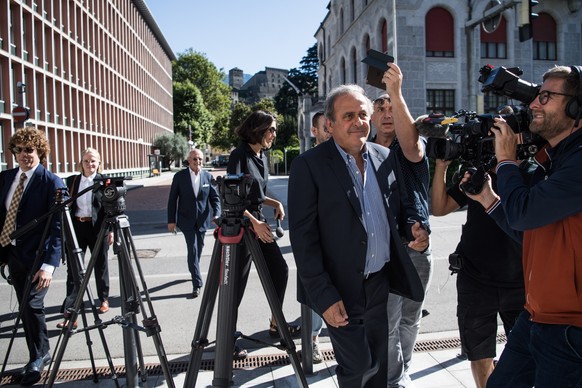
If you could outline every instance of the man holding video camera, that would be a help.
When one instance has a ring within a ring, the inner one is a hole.
[[[447,189],[446,184],[447,170],[452,161],[448,160],[436,159],[432,184],[431,197],[432,212],[434,216],[444,216],[467,205],[467,219],[462,228],[461,239],[454,253],[450,255],[450,270],[457,275],[457,315],[462,352],[470,362],[472,374],[477,388],[484,388],[488,379],[494,368],[493,360],[496,354],[498,314],[502,321],[507,336],[519,315],[523,311],[524,297],[523,275],[521,263],[521,249],[518,243],[514,241],[489,217],[479,203],[467,197],[456,184]],[[497,179],[492,175],[493,183]]]
[[[491,130],[495,136],[495,152],[498,163],[496,167],[499,196],[496,195],[488,180],[483,191],[472,197],[480,202],[490,215],[509,232],[522,234],[524,275],[526,296],[525,308],[513,328],[501,357],[487,384],[488,387],[511,387],[522,386],[551,387],[582,386],[582,238],[582,134],[580,122],[582,115],[582,66],[556,66],[545,72],[538,94],[529,105],[532,117],[529,129],[548,141],[546,148],[536,156],[538,167],[529,183],[521,176],[516,160],[517,136],[502,118],[497,118]],[[464,181],[471,178],[465,173]]]

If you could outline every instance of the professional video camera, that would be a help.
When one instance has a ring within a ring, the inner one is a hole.
[[[217,177],[216,182],[221,196],[222,214],[222,220],[221,224],[224,236],[232,236],[237,235],[240,229],[243,215],[245,210],[251,201],[247,199],[253,179],[250,175],[240,174],[228,174],[223,177]]]
[[[426,128],[432,125],[441,127],[445,124],[446,130],[443,137],[433,137],[429,133],[426,152],[428,157],[449,160],[459,159],[461,163],[458,177],[463,177],[465,170],[474,173],[472,180],[463,186],[464,191],[474,194],[480,192],[485,180],[485,173],[496,164],[494,145],[494,138],[490,131],[494,124],[494,118],[502,117],[520,138],[517,150],[517,159],[525,159],[534,156],[545,142],[542,138],[535,134],[529,132],[530,116],[527,105],[538,96],[539,86],[522,80],[518,77],[523,73],[519,68],[507,69],[503,67],[495,69],[489,64],[480,69],[479,81],[483,84],[482,91],[504,96],[522,101],[523,106],[508,105],[501,108],[498,114],[479,114],[461,109],[449,118],[437,113],[417,119],[417,126]]]
[[[126,209],[125,200],[125,196],[127,192],[127,188],[124,181],[133,179],[130,177],[115,177],[102,176],[102,177],[93,179],[97,182],[102,182],[102,185],[97,189],[102,191],[101,202],[107,215],[112,216],[123,214]]]

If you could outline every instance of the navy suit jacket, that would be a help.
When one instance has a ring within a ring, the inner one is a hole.
[[[358,299],[363,286],[368,236],[363,224],[362,211],[350,175],[334,141],[331,139],[293,159],[288,188],[288,210],[291,244],[298,271],[298,300],[321,314],[341,299],[349,315]],[[405,196],[405,191],[399,187],[400,181],[396,158],[392,156],[389,149],[372,143],[367,143],[369,160],[373,165],[382,193],[391,231],[391,259],[388,265],[390,291],[417,301],[423,301],[424,293],[419,277],[402,241],[403,235],[411,235],[409,229],[413,220],[418,218],[415,208]]]
[[[200,189],[197,196],[194,195],[190,174],[190,168],[188,167],[176,173],[173,179],[168,200],[168,223],[176,223],[179,228],[183,231],[188,230],[196,230],[200,232],[205,232],[208,228],[211,215],[211,211],[214,216],[219,217],[221,212],[220,199],[217,189],[212,183],[212,175],[208,172],[204,170],[200,170]]]
[[[61,178],[53,174],[40,164],[35,171],[22,196],[17,214],[16,225],[17,230],[32,221],[39,218],[49,212],[55,203],[55,196],[57,189],[66,187]],[[36,225],[32,230],[21,236],[16,241],[15,252],[34,272],[39,268],[32,268],[48,218],[48,217]],[[61,244],[60,217],[58,213],[53,214],[49,232],[43,246],[44,250],[39,267],[44,263],[57,267],[61,256]],[[19,170],[17,167],[0,173],[0,225],[4,225],[7,211],[5,204],[8,192]],[[4,252],[0,256],[5,257]]]

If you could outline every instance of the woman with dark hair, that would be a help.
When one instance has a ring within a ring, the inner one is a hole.
[[[245,211],[245,215],[250,221],[265,260],[279,300],[282,307],[288,279],[288,267],[279,247],[275,241],[272,230],[263,214],[263,205],[270,206],[275,209],[275,218],[283,220],[285,213],[282,202],[267,195],[267,186],[269,174],[267,157],[264,152],[272,146],[276,137],[277,119],[272,113],[259,110],[250,114],[236,131],[241,141],[240,145],[231,152],[227,169],[228,174],[244,173],[251,176],[253,180],[246,199],[250,202]],[[248,277],[251,261],[249,255],[242,260],[242,266],[241,286],[238,298],[240,303]],[[279,337],[278,330],[273,316],[270,322],[269,333],[271,337]],[[292,336],[300,335],[300,326],[289,324],[289,329]]]

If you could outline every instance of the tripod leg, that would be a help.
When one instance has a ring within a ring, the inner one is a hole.
[[[57,374],[69,339],[73,331],[73,325],[76,320],[83,302],[83,292],[79,291],[76,296],[74,304],[71,310],[71,315],[66,330],[62,332],[64,335],[53,362],[53,369],[52,369],[47,383],[49,387],[52,387],[56,379],[56,374]],[[88,286],[90,275],[94,268],[97,256],[100,248],[96,247],[95,251],[92,253],[91,258],[88,264],[85,275],[82,280],[81,284],[78,289],[81,290],[86,290]],[[102,227],[96,241],[101,241],[104,237],[107,229]],[[71,239],[75,238],[71,228],[66,228],[70,231],[68,236],[66,237]],[[70,221],[70,215],[67,211],[67,215]],[[105,338],[102,335],[102,340]]]
[[[220,270],[222,245],[218,239],[216,239],[214,246],[205,287],[202,298],[195,331],[189,363],[185,380],[184,387],[195,387],[201,363],[204,347],[208,346],[208,341],[207,337],[218,290]]]
[[[120,276],[122,279],[122,284],[126,285],[126,291],[131,291],[131,302],[136,305],[132,311],[138,311],[136,306],[140,307],[144,318],[143,322],[146,329],[146,334],[152,337],[154,342],[162,370],[164,374],[166,383],[169,388],[173,388],[174,384],[167,358],[160,335],[161,330],[156,317],[153,311],[153,306],[138,258],[129,227],[129,222],[126,215],[116,216],[116,221],[114,225],[116,229],[115,233],[120,244],[120,248],[118,258],[120,262]],[[147,303],[149,315],[146,317],[146,310],[138,288],[135,282],[135,275],[130,260],[130,247],[142,286],[142,291]],[[143,364],[143,357],[140,360],[142,375],[146,375],[146,370]],[[139,339],[133,342],[135,345],[139,345]],[[122,268],[121,262],[125,263]],[[134,337],[138,334],[134,332]]]
[[[234,346],[234,335],[236,326],[237,298],[239,290],[238,283],[240,281],[239,264],[241,253],[244,252],[244,247],[239,243],[223,243],[222,250],[220,289],[218,307],[214,377],[212,385],[218,387],[229,387],[233,385],[232,376],[232,353]],[[232,240],[240,239],[245,232],[241,227],[239,235]]]
[[[295,345],[287,326],[287,322],[284,316],[271,278],[262,252],[258,243],[249,232],[247,227],[245,227],[244,242],[251,253],[251,257],[255,265],[269,304],[277,325],[279,333],[282,339],[282,344],[286,346],[286,350],[296,374],[299,386],[304,387],[308,387],[308,385],[299,360],[296,350]]]

